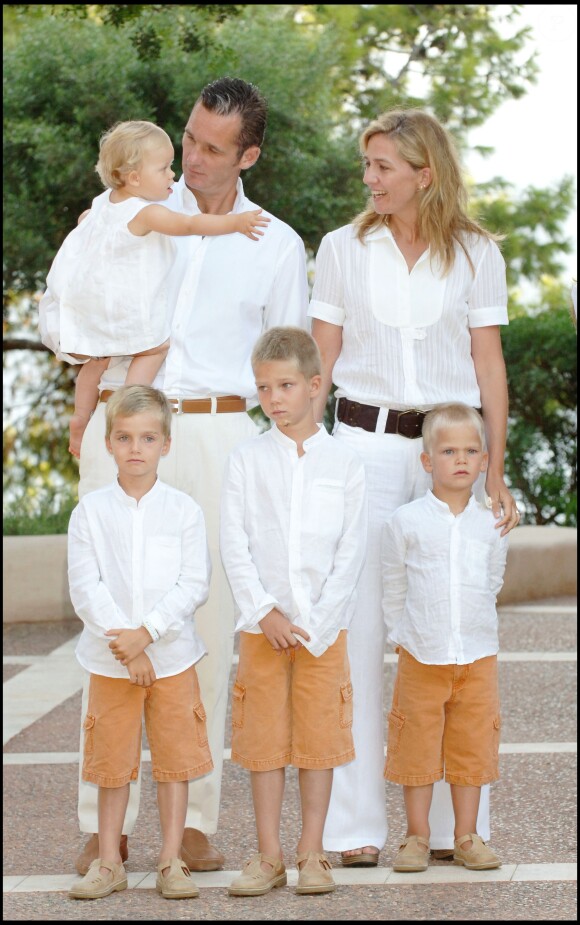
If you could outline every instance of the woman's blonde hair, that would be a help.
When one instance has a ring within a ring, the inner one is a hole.
[[[419,238],[429,243],[431,258],[438,257],[446,274],[452,269],[455,257],[455,241],[462,247],[473,271],[473,265],[463,239],[465,235],[476,234],[497,241],[504,237],[492,234],[467,216],[468,196],[454,142],[449,134],[436,118],[422,110],[390,110],[373,120],[360,135],[360,150],[364,156],[370,139],[377,134],[383,134],[392,139],[399,155],[416,171],[428,167],[431,172],[431,182],[425,189],[420,191],[418,225]],[[371,196],[364,211],[354,219],[358,239],[363,241],[369,231],[383,224],[389,226],[389,217],[376,213]]]
[[[162,144],[173,144],[166,132],[154,123],[146,121],[127,121],[117,123],[104,133],[100,140],[100,155],[95,168],[105,188],[118,189],[124,185],[126,176],[133,170],[138,169],[146,153]]]

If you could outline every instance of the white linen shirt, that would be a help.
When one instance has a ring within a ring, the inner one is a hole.
[[[417,660],[425,664],[470,664],[478,659],[496,654],[499,648],[496,605],[496,598],[502,586],[508,546],[508,536],[500,537],[492,512],[472,496],[463,512],[457,516],[429,490],[424,496],[398,508],[383,528],[381,555],[383,586],[383,613],[388,632],[388,641],[405,649]]]
[[[114,678],[128,678],[128,668],[115,659],[108,646],[113,638],[104,636],[106,630],[114,628],[139,628],[145,618],[161,636],[145,649],[158,678],[176,675],[198,661],[207,651],[194,630],[194,611],[207,599],[211,569],[203,515],[199,505],[192,498],[158,479],[152,489],[137,502],[115,482],[85,495],[72,513],[68,533],[68,567],[70,594],[75,611],[85,624],[75,651],[79,662],[89,672]]]
[[[474,276],[461,246],[455,245],[456,257],[453,269],[444,277],[437,262],[431,267],[429,249],[422,255],[410,272],[390,230],[385,226],[368,233],[363,244],[357,238],[353,224],[328,233],[322,240],[316,260],[315,280],[308,315],[343,327],[342,350],[334,365],[333,380],[337,387],[336,396],[382,407],[426,409],[451,399],[476,407],[482,405],[471,353],[470,328],[508,323],[505,263],[496,244],[483,236],[471,236],[466,243],[475,269]]]
[[[304,456],[298,456],[297,443],[273,425],[270,430],[236,447],[229,455],[222,489],[220,545],[223,564],[233,592],[237,619],[235,630],[261,634],[259,622],[274,607],[310,634],[311,641],[299,640],[317,658],[335,641],[340,631],[348,628],[355,606],[355,589],[365,555],[367,517],[364,466],[354,451],[330,437],[321,424],[316,434],[304,441]]]
[[[258,241],[254,241],[239,233],[216,236],[177,236],[172,239],[178,252],[169,281],[168,298],[171,319],[170,348],[166,360],[153,384],[171,397],[202,397],[233,394],[256,400],[256,387],[250,360],[253,347],[261,334],[271,327],[288,325],[307,328],[308,289],[304,245],[297,233],[288,225],[264,210],[271,220]],[[192,215],[200,214],[195,195],[186,187],[183,176],[175,185],[171,196],[165,205],[178,212]],[[124,383],[128,360],[111,363],[101,380],[102,389],[116,388]],[[233,214],[260,208],[245,197],[242,183],[239,178]]]

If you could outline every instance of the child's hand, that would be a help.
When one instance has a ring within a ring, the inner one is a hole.
[[[105,636],[117,636],[114,640],[109,643],[109,647],[115,658],[120,661],[123,665],[127,666],[129,661],[141,654],[144,650],[152,641],[150,634],[143,626],[135,629],[122,628],[107,630]]]
[[[266,226],[270,221],[269,217],[261,215],[262,209],[244,212],[238,215],[238,231],[244,234],[253,240],[259,240],[258,236],[262,236],[264,232],[258,229]]]
[[[279,611],[274,608],[258,623],[271,646],[279,656],[283,651],[288,657],[291,650],[300,648],[303,645],[296,635],[302,636],[306,641],[310,640],[310,636],[306,631],[292,623]]]
[[[146,653],[142,652],[126,665],[131,683],[136,685],[145,687],[152,686],[156,680],[156,676],[150,660]]]

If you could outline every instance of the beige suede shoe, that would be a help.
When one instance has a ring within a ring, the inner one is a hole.
[[[241,874],[233,880],[228,889],[229,896],[253,896],[264,895],[274,888],[285,886],[287,882],[286,868],[280,859],[257,853],[245,864]],[[262,861],[272,866],[270,871],[264,871],[261,866]]]
[[[92,862],[99,856],[99,847],[98,834],[92,834],[88,839],[81,853],[76,860],[75,865],[77,871],[81,877],[86,875]],[[128,836],[122,834],[119,848],[122,862],[125,863],[128,858]]]
[[[336,884],[332,876],[331,865],[325,855],[314,851],[310,851],[296,856],[296,864],[299,873],[298,884],[295,893],[302,894],[316,894],[330,892],[336,890]]]
[[[181,858],[175,857],[158,864],[157,870],[156,891],[167,899],[173,899],[194,898],[199,896],[199,889],[191,878],[188,867]],[[165,868],[169,868],[166,874],[162,874]]]
[[[489,848],[477,834],[472,833],[461,836],[455,840],[454,859],[454,864],[458,865],[462,865],[471,870],[483,870],[499,868],[501,866],[501,862],[497,855]],[[472,847],[463,851],[461,845],[469,840],[473,841]]]
[[[115,891],[121,891],[127,888],[127,877],[123,864],[110,863],[97,858],[90,864],[89,869],[84,878],[73,885],[68,894],[69,898],[93,900],[106,897]],[[106,868],[107,874],[101,874],[100,867]]]
[[[393,871],[400,872],[419,872],[427,870],[430,855],[429,844],[428,840],[420,836],[413,835],[407,837],[401,845],[393,863]]]

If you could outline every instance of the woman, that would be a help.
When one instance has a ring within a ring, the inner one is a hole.
[[[309,313],[323,362],[323,388],[317,410],[320,421],[332,382],[337,386],[337,421],[333,435],[354,447],[365,461],[369,499],[369,534],[366,564],[358,586],[358,607],[349,631],[349,653],[355,697],[354,736],[357,759],[336,771],[323,844],[327,850],[341,851],[343,866],[374,866],[388,835],[382,773],[384,758],[383,670],[384,634],[379,557],[381,528],[392,511],[431,487],[420,463],[422,418],[427,410],[444,401],[462,401],[482,410],[490,459],[484,486],[502,536],[518,523],[519,513],[503,479],[508,400],[499,325],[508,323],[505,266],[494,236],[466,216],[467,195],[453,141],[435,118],[419,110],[390,111],[369,124],[361,137],[365,184],[372,193],[366,208],[353,222],[324,236],[317,256],[315,282]],[[440,857],[453,853],[453,825],[448,784],[437,783],[430,818],[432,847]],[[489,787],[483,787],[478,822],[479,835],[489,839]]]

